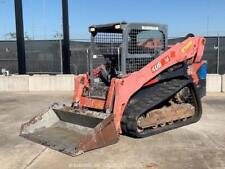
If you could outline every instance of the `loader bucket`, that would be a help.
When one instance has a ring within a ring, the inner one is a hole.
[[[27,139],[38,143],[72,156],[76,156],[88,151],[99,148],[116,143],[119,139],[119,135],[115,128],[113,115],[106,116],[106,114],[102,113],[96,113],[78,110],[72,110],[67,108],[63,108],[57,109],[51,108],[46,112],[38,115],[33,118],[28,122],[22,125],[20,133],[21,136]]]

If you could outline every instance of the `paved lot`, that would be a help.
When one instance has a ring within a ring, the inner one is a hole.
[[[216,95],[216,94],[205,97],[203,103],[203,109],[204,113],[200,122],[171,131],[143,139],[135,139],[123,136],[122,135],[119,143],[111,146],[96,150],[74,158],[49,149],[35,143],[33,143],[18,136],[21,124],[27,121],[36,114],[46,110],[49,105],[54,102],[65,102],[69,103],[72,96],[67,93],[0,93],[0,169],[36,169],[51,168],[55,169],[74,168],[140,168],[163,169],[225,169],[225,94]]]

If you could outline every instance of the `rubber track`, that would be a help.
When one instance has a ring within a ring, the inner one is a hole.
[[[188,121],[177,123],[179,124],[168,125],[164,127],[160,127],[155,129],[146,129],[142,132],[141,133],[137,131],[137,121],[140,116],[148,111],[153,109],[157,106],[166,102],[167,101],[184,87],[189,85],[193,82],[189,79],[173,79],[171,80],[166,82],[158,83],[151,87],[145,88],[136,93],[130,100],[127,106],[122,119],[121,124],[122,130],[124,134],[134,137],[145,137],[147,136],[156,134],[179,127],[198,121],[200,117],[201,113],[201,104],[198,98],[197,94],[193,85],[192,84],[191,90],[192,88],[192,95],[198,100],[195,100],[196,104],[196,109],[198,114],[195,118],[187,120]]]

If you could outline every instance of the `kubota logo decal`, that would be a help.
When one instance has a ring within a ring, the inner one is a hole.
[[[190,42],[189,42],[181,49],[181,53],[185,53],[187,51],[191,48],[193,43],[192,42],[191,40]]]

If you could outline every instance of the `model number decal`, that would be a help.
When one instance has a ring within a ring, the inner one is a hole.
[[[159,62],[152,67],[152,72],[154,72],[160,69],[162,65],[161,62]]]
[[[162,59],[154,65],[153,65],[151,69],[153,73],[160,69],[160,68],[170,61],[170,57],[168,56],[166,56],[166,57]]]

